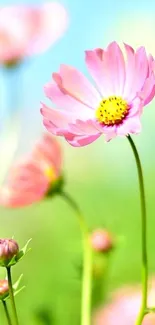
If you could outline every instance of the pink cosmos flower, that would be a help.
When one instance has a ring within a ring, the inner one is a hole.
[[[4,64],[8,64],[12,62],[17,62],[27,56],[40,53],[44,51],[60,37],[64,32],[68,24],[68,20],[67,13],[63,6],[56,2],[49,2],[37,7],[22,5],[3,7],[0,10],[0,63]]]
[[[2,299],[6,297],[9,292],[9,287],[8,282],[5,278],[5,280],[0,280],[0,298]]]
[[[49,108],[42,103],[41,111],[43,118],[43,122],[48,131],[55,135],[62,136],[73,146],[84,146],[89,144],[104,134],[107,141],[117,136],[125,136],[131,133],[139,133],[141,129],[140,117],[144,106],[148,104],[153,98],[155,94],[155,77],[153,72],[154,66],[154,60],[152,56],[147,56],[144,47],[140,47],[135,51],[128,45],[124,44],[126,57],[124,57],[122,51],[116,42],[112,42],[106,49],[96,49],[92,51],[86,51],[86,64],[89,71],[96,84],[97,90],[88,80],[83,74],[71,66],[61,65],[59,73],[53,73],[53,81],[45,86],[45,94],[59,109]]]
[[[30,157],[19,163],[14,167],[10,171],[7,182],[2,188],[0,192],[0,204],[7,207],[22,207],[33,203],[41,200],[47,193],[52,187],[55,181],[58,180],[61,175],[61,166],[62,164],[61,149],[57,141],[47,134],[45,134],[41,140],[36,146],[32,152]]]
[[[92,247],[94,251],[99,252],[108,252],[112,249],[114,245],[114,241],[111,234],[105,229],[96,229],[91,233],[90,238],[91,247]]]
[[[132,287],[124,287],[116,292],[113,296],[112,302],[105,307],[97,311],[94,320],[93,324],[96,325],[134,325],[140,308],[141,300],[141,291],[139,287],[136,288]],[[153,280],[153,284],[150,290],[148,303],[149,301],[149,307],[154,306],[155,296],[155,283]],[[155,323],[155,314],[148,314],[144,319],[142,323],[142,325],[154,325]]]

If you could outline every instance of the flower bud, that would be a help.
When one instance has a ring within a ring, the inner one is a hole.
[[[2,300],[6,298],[9,293],[9,289],[8,282],[7,280],[0,280],[0,300]]]
[[[0,265],[3,266],[7,266],[13,257],[17,255],[19,251],[19,247],[16,241],[12,239],[0,239]]]
[[[113,247],[113,241],[111,236],[109,232],[103,229],[96,229],[91,235],[90,239],[92,248],[97,252],[109,252]]]

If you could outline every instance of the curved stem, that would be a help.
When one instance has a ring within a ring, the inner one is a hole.
[[[6,317],[8,324],[8,325],[12,325],[11,319],[9,313],[7,306],[6,301],[2,300],[2,304],[3,304]]]
[[[7,269],[7,274],[9,287],[9,291],[10,299],[11,303],[14,316],[14,319],[15,325],[19,325],[17,313],[15,302],[14,297],[12,282],[11,272],[11,268],[9,267],[5,268]]]
[[[61,197],[71,206],[76,213],[77,215],[81,230],[83,238],[83,269],[82,290],[82,296],[81,315],[81,325],[90,325],[91,323],[91,303],[92,283],[92,252],[89,241],[89,233],[82,214],[77,204],[71,196],[65,192],[61,191],[63,192],[60,192]]]
[[[134,143],[131,137],[130,136],[126,137],[128,138],[130,144],[133,151],[137,166],[138,175],[139,179],[140,197],[141,203],[141,207],[142,227],[142,299],[141,306],[135,325],[141,325],[144,318],[147,307],[148,286],[148,267],[147,246],[147,227],[146,210],[145,195],[144,184],[142,168],[138,152]]]

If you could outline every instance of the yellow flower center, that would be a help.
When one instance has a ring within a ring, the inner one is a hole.
[[[129,110],[129,106],[127,102],[120,97],[112,96],[111,96],[106,99],[103,99],[100,104],[96,111],[96,117],[99,122],[109,126],[110,125],[119,124],[127,115]]]
[[[48,178],[49,182],[51,182],[55,180],[56,179],[56,175],[55,170],[54,168],[50,166],[49,168],[49,166],[45,168],[44,171],[45,176]]]

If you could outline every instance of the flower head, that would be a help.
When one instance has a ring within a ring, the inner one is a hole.
[[[7,182],[2,188],[0,192],[0,204],[4,206],[11,207],[20,207],[28,205],[41,200],[49,192],[56,191],[59,186],[59,182],[61,179],[61,168],[62,162],[61,153],[61,149],[57,141],[47,134],[44,134],[40,142],[36,144],[36,146],[32,152],[30,157],[28,157],[24,160],[11,169],[8,178]]]
[[[1,266],[5,266],[8,265],[12,258],[17,255],[19,251],[19,247],[16,241],[12,239],[0,239],[0,264]]]
[[[105,325],[103,324],[110,325],[134,325],[136,320],[137,315],[140,308],[141,302],[141,291],[139,287],[135,288],[136,287],[124,287],[116,292],[113,296],[112,298],[112,302],[109,304],[104,308],[99,309],[96,313],[93,324],[96,325]],[[155,314],[148,314],[150,315],[146,315],[143,321],[142,325],[151,325],[155,324]],[[154,303],[155,295],[154,290],[155,286],[154,282],[153,285],[149,293],[149,304],[151,307]]]
[[[10,6],[2,7],[0,10],[0,63],[9,65],[17,62],[21,60],[26,56],[29,56],[43,52],[63,34],[66,28],[68,23],[68,19],[66,11],[62,5],[56,2],[49,2],[37,7],[22,5]]]
[[[104,134],[107,141],[117,136],[124,136],[134,133],[136,134],[140,132],[141,128],[140,118],[144,107],[152,100],[155,94],[154,60],[152,56],[147,56],[144,47],[140,47],[136,51],[128,45],[124,44],[126,57],[124,56],[122,51],[117,43],[113,42],[105,49],[96,49],[92,51],[86,51],[86,65],[97,86],[97,90],[87,79],[84,75],[71,66],[61,65],[59,73],[53,73],[53,81],[45,86],[45,93],[48,98],[61,109],[48,108],[46,105],[42,104],[41,112],[43,116],[43,122],[48,131],[55,135],[62,136],[73,146],[84,146],[89,144]]]
[[[0,280],[0,300],[6,301],[10,297],[9,294],[9,285],[7,280],[6,279],[4,280]],[[23,273],[13,285],[12,285],[14,296],[21,292],[25,287],[26,286],[19,287],[22,279],[23,277]]]
[[[113,245],[113,241],[112,238],[110,234],[107,230],[101,229],[97,229],[92,233],[90,238],[91,244],[92,247],[94,251],[99,252],[108,252],[112,249]]]
[[[6,280],[0,280],[0,300],[2,300],[6,298],[7,295],[8,297],[9,291],[8,281]]]

